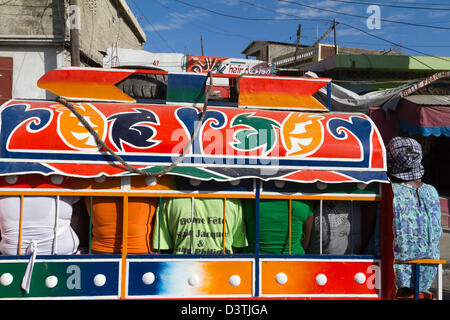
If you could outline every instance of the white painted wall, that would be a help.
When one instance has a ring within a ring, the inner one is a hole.
[[[55,95],[37,87],[37,82],[40,77],[50,70],[63,66],[64,60],[64,52],[60,46],[30,46],[2,45],[0,48],[0,57],[13,57],[13,76],[12,97],[15,99],[54,99]]]

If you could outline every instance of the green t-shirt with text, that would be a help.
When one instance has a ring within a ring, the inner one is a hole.
[[[155,249],[168,250],[173,250],[173,253],[182,254],[218,254],[223,253],[224,199],[198,198],[166,198],[161,201],[161,208],[160,214],[158,209],[154,227],[153,246]],[[226,253],[233,253],[232,247],[238,248],[247,246],[247,242],[244,223],[241,203],[239,199],[226,199],[225,226],[225,245]]]

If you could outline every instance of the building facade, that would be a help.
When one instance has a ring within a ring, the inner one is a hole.
[[[45,99],[52,98],[52,94],[36,87],[37,80],[45,73],[55,68],[72,65],[71,52],[73,41],[71,34],[71,28],[78,28],[78,44],[81,62],[80,66],[101,66],[103,62],[103,57],[108,47],[119,47],[137,49],[141,49],[146,40],[146,36],[125,0],[80,0],[76,1],[60,0],[12,0],[0,5],[0,103],[12,98]]]

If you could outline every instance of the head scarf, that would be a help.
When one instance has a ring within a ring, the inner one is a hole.
[[[395,137],[387,144],[387,155],[388,173],[389,175],[405,181],[410,181],[420,179],[424,173],[424,169],[421,164],[422,156],[422,149],[420,144],[415,139],[404,137]]]

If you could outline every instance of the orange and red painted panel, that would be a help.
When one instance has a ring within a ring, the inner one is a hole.
[[[294,181],[313,181],[314,173],[329,171],[332,182],[347,181],[386,181],[384,146],[377,128],[365,114],[325,113],[321,114],[218,107],[209,107],[191,148],[182,161],[172,173],[187,176],[200,176],[207,180],[212,178],[222,182],[236,177],[286,179]],[[58,174],[77,177],[118,176],[129,173],[120,165],[112,164],[115,160],[106,152],[98,147],[93,137],[64,106],[56,102],[40,101],[11,101],[0,109],[0,149],[0,175],[22,173]],[[105,143],[131,165],[149,171],[171,164],[180,154],[189,141],[202,110],[191,106],[107,103],[78,103],[76,108]],[[271,169],[270,176],[264,176],[264,169]]]
[[[238,102],[239,106],[252,107],[262,107],[276,109],[286,109],[327,111],[327,108],[312,96],[321,88],[330,82],[330,79],[316,79],[296,77],[295,78],[285,77],[244,76],[239,82],[239,98]]]
[[[380,262],[375,260],[347,259],[337,259],[331,260],[315,259],[262,259],[261,264],[261,296],[277,296],[323,298],[380,298],[381,290],[380,284],[381,278]]]
[[[209,259],[205,260],[197,259],[183,259],[179,260],[169,259],[129,259],[128,297],[139,297],[150,296],[183,298],[184,297],[251,297],[253,294],[253,261],[250,259]]]

